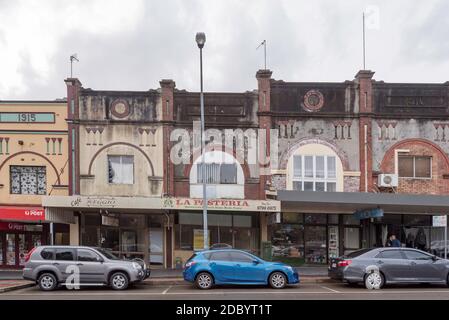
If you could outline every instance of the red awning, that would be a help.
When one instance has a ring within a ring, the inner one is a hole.
[[[44,208],[40,207],[24,207],[4,206],[0,206],[0,220],[7,220],[30,221],[45,221],[45,212]]]

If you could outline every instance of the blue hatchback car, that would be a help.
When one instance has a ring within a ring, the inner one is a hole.
[[[272,288],[279,289],[283,288],[288,284],[296,284],[300,282],[298,272],[290,266],[282,263],[265,261],[258,257],[244,251],[233,249],[220,249],[216,250],[209,250],[197,252],[186,262],[183,274],[184,279],[189,282],[195,283],[198,288],[203,289],[209,289],[215,285],[222,285],[226,284],[239,285],[265,285],[269,284]]]

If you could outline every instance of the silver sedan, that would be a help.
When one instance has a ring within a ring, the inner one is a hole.
[[[420,250],[409,248],[390,248],[363,249],[335,259],[331,259],[329,267],[329,276],[334,279],[338,279],[350,284],[364,283],[367,289],[377,289],[381,288],[386,284],[391,284],[406,283],[410,284],[417,283],[440,284],[449,284],[449,260],[440,258]]]

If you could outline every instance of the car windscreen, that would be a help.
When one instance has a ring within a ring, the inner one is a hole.
[[[191,256],[190,257],[187,261],[188,262],[195,258],[197,254],[195,253]]]
[[[107,258],[111,260],[120,260],[120,258],[119,258],[113,254],[108,250],[101,248],[94,248]]]
[[[360,249],[362,250],[358,250],[345,255],[344,257],[349,258],[355,258],[360,256],[372,250],[373,249]]]

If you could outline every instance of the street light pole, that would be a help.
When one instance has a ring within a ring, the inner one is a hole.
[[[206,179],[205,154],[205,128],[204,105],[203,82],[202,52],[206,39],[204,32],[198,32],[195,39],[200,50],[200,102],[201,124],[201,160],[203,192],[203,249],[209,249],[208,232],[207,205]]]

